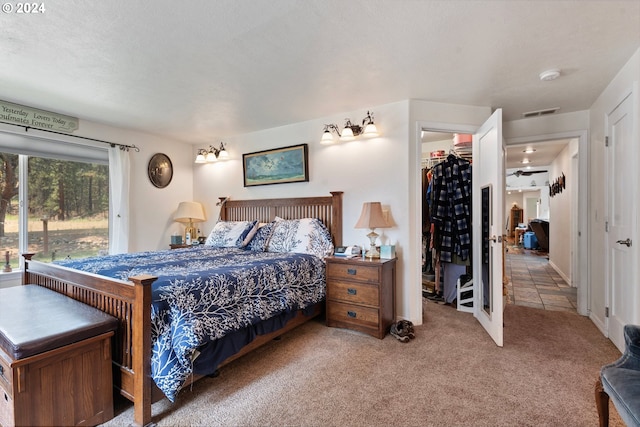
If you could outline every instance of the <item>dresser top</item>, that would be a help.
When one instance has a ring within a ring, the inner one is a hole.
[[[368,258],[362,258],[361,256],[353,257],[349,257],[331,256],[326,258],[327,261],[338,263],[354,264],[371,265],[379,265],[398,260],[396,258],[389,259],[375,258],[372,259]]]

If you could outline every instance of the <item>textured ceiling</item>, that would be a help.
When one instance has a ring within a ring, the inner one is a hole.
[[[640,1],[448,0],[210,0],[137,2],[126,0],[45,2],[45,13],[29,15],[0,13],[0,99],[123,127],[137,129],[191,142],[210,142],[212,138],[245,133],[323,117],[411,98],[439,102],[502,107],[505,120],[519,119],[526,111],[560,107],[560,113],[587,109],[640,45]],[[563,76],[553,82],[540,82],[538,73],[550,68],[560,68]]]

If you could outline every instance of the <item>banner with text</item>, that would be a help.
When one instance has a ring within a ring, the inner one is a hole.
[[[78,118],[29,107],[0,100],[0,121],[27,127],[60,132],[71,133],[78,129],[79,125]]]

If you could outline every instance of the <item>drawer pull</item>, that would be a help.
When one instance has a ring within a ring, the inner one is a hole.
[[[348,294],[351,295],[357,295],[357,290],[352,288],[348,288],[347,291]]]
[[[349,317],[354,318],[358,317],[357,316],[356,312],[352,311],[347,311],[348,318]]]
[[[347,273],[350,275],[356,275],[357,271],[357,269],[352,268],[348,268],[350,269],[347,269]]]

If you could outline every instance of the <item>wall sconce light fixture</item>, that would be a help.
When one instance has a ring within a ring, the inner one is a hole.
[[[210,163],[215,162],[218,160],[227,160],[229,157],[228,153],[225,148],[223,142],[220,142],[220,146],[217,148],[210,145],[209,149],[199,149],[194,163]]]
[[[346,123],[341,133],[337,125],[333,124],[325,124],[322,137],[320,142],[323,144],[331,144],[335,142],[334,138],[331,132],[335,132],[339,137],[340,141],[353,141],[357,136],[368,137],[375,137],[379,135],[375,123],[374,125],[373,113],[368,111],[366,116],[362,121],[362,126],[352,123],[349,118],[346,119]]]

